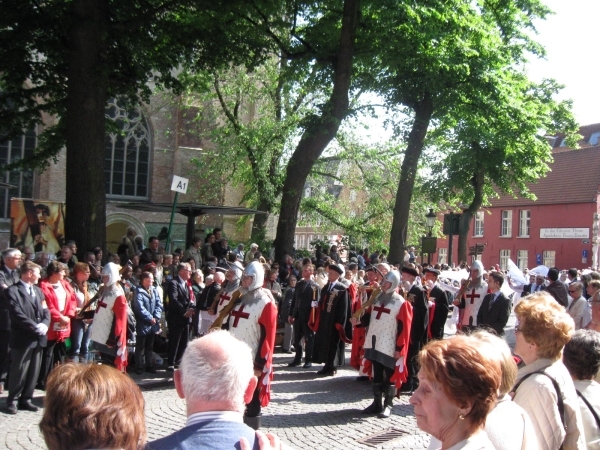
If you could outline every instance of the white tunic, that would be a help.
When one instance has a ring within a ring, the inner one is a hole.
[[[108,341],[113,324],[114,313],[113,308],[115,302],[118,297],[124,295],[122,288],[115,286],[112,292],[108,293],[105,292],[102,297],[98,301],[98,306],[94,317],[90,340],[104,345]]]
[[[241,302],[234,307],[229,316],[229,332],[238,339],[249,345],[252,351],[253,358],[258,353],[261,335],[261,328],[259,322],[261,315],[266,304],[271,302],[271,298],[262,292],[256,293],[253,291],[243,295]],[[247,302],[247,298],[254,298],[254,300]],[[261,292],[264,289],[260,288]]]
[[[217,306],[217,316],[220,314],[223,309],[227,306],[231,299],[234,293],[239,287],[239,285],[237,285],[233,288],[235,289],[227,290],[227,288],[222,289],[219,295],[219,298]]]
[[[488,286],[486,282],[482,281],[480,286],[477,288],[471,288],[466,291],[464,295],[465,301],[465,307],[462,316],[461,325],[472,326],[477,326],[477,316],[479,309],[488,290]]]
[[[396,350],[397,332],[397,316],[404,301],[399,294],[393,293],[391,297],[395,300],[383,306],[380,302],[385,294],[379,294],[377,299],[373,305],[367,334],[364,346],[365,349],[373,349],[386,355],[393,358]]]

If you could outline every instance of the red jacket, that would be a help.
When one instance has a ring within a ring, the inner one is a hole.
[[[60,343],[70,336],[70,322],[63,330],[59,331],[55,330],[54,327],[55,323],[58,323],[61,316],[62,315],[72,318],[74,317],[77,304],[77,300],[74,292],[69,282],[65,280],[61,280],[61,283],[66,293],[65,307],[63,311],[59,311],[58,306],[58,300],[53,287],[47,279],[40,282],[40,287],[44,294],[47,306],[50,312],[51,320],[47,334],[48,340],[58,340]]]

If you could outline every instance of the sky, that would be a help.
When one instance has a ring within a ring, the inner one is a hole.
[[[600,0],[545,0],[544,3],[556,13],[550,16],[544,21],[539,21],[536,25],[538,33],[535,39],[546,48],[546,60],[531,61],[527,69],[528,74],[532,80],[538,81],[544,78],[553,78],[566,87],[558,98],[573,100],[573,111],[580,125],[600,123],[600,55],[598,51],[600,40],[598,30],[600,22]]]

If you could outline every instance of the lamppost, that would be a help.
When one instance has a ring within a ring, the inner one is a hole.
[[[433,209],[429,209],[429,213],[425,216],[426,218],[426,225],[428,229],[428,234],[427,238],[423,238],[423,248],[427,249],[428,257],[428,264],[431,264],[431,253],[435,253],[436,249],[436,239],[432,237],[432,232],[437,216],[433,211]]]

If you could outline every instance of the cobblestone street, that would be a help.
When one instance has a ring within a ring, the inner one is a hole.
[[[276,354],[274,359],[275,365],[275,377],[270,405],[263,411],[263,430],[275,433],[284,441],[296,449],[368,449],[372,447],[356,442],[360,438],[393,428],[406,433],[378,447],[385,449],[426,449],[430,438],[417,429],[412,407],[408,403],[408,395],[395,400],[392,418],[386,419],[363,415],[360,411],[371,403],[371,383],[356,381],[356,371],[348,367],[340,369],[335,377],[319,378],[316,373],[320,366],[309,370],[301,368],[288,368],[287,364],[293,355]],[[159,370],[159,377],[151,379],[139,379],[134,377],[144,389],[149,440],[164,436],[183,426],[185,422],[184,402],[179,399],[172,385],[150,388],[151,384],[165,379],[166,372]],[[5,392],[0,399],[0,448],[15,449],[46,449],[38,427],[42,412],[34,413],[21,411],[15,416],[4,414]],[[512,347],[514,343],[514,316],[511,316],[507,330],[507,340]],[[42,407],[43,392],[37,390],[34,403]]]

